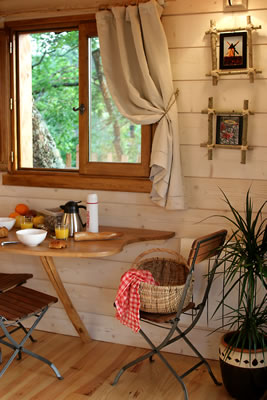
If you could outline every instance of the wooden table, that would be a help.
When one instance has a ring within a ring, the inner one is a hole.
[[[87,342],[91,340],[87,330],[84,325],[78,313],[74,307],[71,301],[59,275],[54,262],[53,257],[86,258],[96,258],[110,256],[121,252],[126,245],[137,242],[146,241],[166,239],[170,238],[174,236],[174,232],[131,228],[111,227],[102,226],[99,231],[106,232],[120,232],[124,234],[119,238],[111,240],[87,241],[76,242],[71,238],[68,239],[68,247],[64,249],[50,249],[49,244],[50,238],[48,238],[37,247],[28,247],[21,244],[11,244],[0,247],[0,253],[37,256],[40,257],[41,262],[52,284],[56,291],[58,296],[62,303],[69,318],[80,337],[83,342]],[[9,232],[8,238],[1,238],[0,243],[6,241],[17,240],[15,229]]]

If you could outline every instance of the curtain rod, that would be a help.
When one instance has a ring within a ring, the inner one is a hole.
[[[136,1],[132,1],[125,3],[118,3],[111,5],[100,5],[98,9],[100,10],[98,11],[111,10],[112,7],[120,7],[137,6],[142,3],[145,3],[151,0],[134,0]],[[164,0],[157,0],[158,3],[162,6],[164,6]]]
[[[137,0],[137,1],[128,2],[123,4],[124,3],[118,3],[111,5],[100,5],[99,7],[99,11],[106,10],[111,10],[112,7],[123,7],[134,6],[139,5],[140,2],[144,3],[148,1],[141,1]]]

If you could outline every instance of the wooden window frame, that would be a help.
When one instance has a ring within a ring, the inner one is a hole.
[[[46,169],[19,169],[18,160],[18,151],[17,147],[18,139],[16,106],[10,112],[10,143],[5,153],[7,157],[11,153],[11,159],[9,163],[4,163],[8,168],[8,173],[4,175],[2,180],[4,185],[33,186],[63,188],[103,190],[138,192],[150,192],[152,186],[149,176],[150,169],[149,164],[152,140],[153,126],[142,126],[142,164],[112,163],[112,168],[110,163],[88,163],[88,113],[79,116],[79,135],[80,151],[79,166],[79,171]],[[13,100],[14,105],[18,103],[16,92],[17,80],[16,67],[16,44],[14,39],[17,32],[37,31],[61,28],[70,29],[77,28],[82,35],[79,41],[80,50],[88,59],[88,53],[83,50],[87,48],[87,39],[91,33],[96,32],[95,15],[85,15],[81,16],[50,18],[26,21],[9,22],[5,27],[9,33],[9,40],[13,42],[13,54],[11,55],[10,72],[5,74],[10,76],[10,96]],[[87,92],[84,88],[89,86],[83,83],[79,92],[79,102],[88,107],[88,97]],[[86,63],[79,67],[80,75],[79,79],[86,83]],[[1,166],[1,152],[0,154],[0,168]],[[0,131],[2,139],[3,135]]]
[[[0,78],[1,76],[0,85],[0,94],[1,92],[0,101],[0,170],[4,171],[8,170],[9,164],[10,137],[9,133],[10,131],[9,108],[10,108],[9,101],[10,97],[9,90],[10,85],[9,82],[9,51],[8,47],[9,39],[7,32],[2,28],[0,31]]]

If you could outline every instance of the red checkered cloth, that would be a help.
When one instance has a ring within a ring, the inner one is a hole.
[[[141,282],[145,282],[153,285],[157,285],[150,271],[144,270],[131,269],[122,275],[119,288],[117,294],[115,301],[116,311],[116,318],[123,324],[131,328],[134,332],[138,332],[140,329],[140,319],[139,315],[140,303],[139,287]]]

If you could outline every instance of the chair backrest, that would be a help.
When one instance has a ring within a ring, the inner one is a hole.
[[[224,243],[227,234],[227,230],[221,230],[201,237],[196,239],[193,243],[191,249],[188,259],[188,264],[190,268],[186,283],[182,297],[181,302],[178,307],[177,314],[177,320],[179,320],[179,317],[182,311],[186,293],[189,287],[189,283],[191,278],[194,271],[195,265],[203,261],[219,255],[221,252],[221,248]],[[208,278],[206,281],[206,287],[204,291],[203,297],[200,303],[196,306],[197,312],[195,315],[191,324],[185,331],[186,332],[192,329],[196,324],[200,318],[203,311],[208,298],[209,293],[215,273],[215,269],[211,268],[208,274]],[[216,265],[218,257],[216,257],[214,261],[214,265]]]
[[[219,230],[219,231],[206,235],[196,239],[193,243],[191,249],[188,259],[188,264],[190,268],[195,266],[197,264],[218,254],[225,240],[227,234],[227,230]]]
[[[32,274],[26,273],[0,273],[0,293],[3,293],[13,288],[23,284],[26,283],[27,280],[32,278],[33,276]]]

